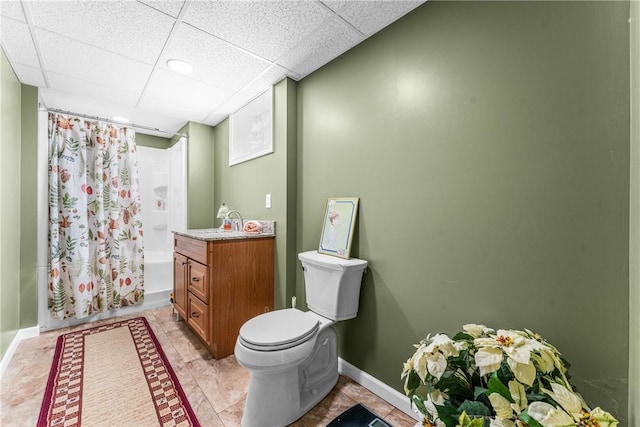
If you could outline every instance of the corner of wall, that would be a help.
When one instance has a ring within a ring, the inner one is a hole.
[[[2,103],[0,109],[0,121],[4,124],[0,128],[0,139],[4,142],[0,152],[0,333],[0,356],[4,356],[16,335],[20,325],[20,271],[16,266],[20,265],[20,226],[21,222],[20,207],[20,190],[16,191],[16,177],[20,177],[21,137],[21,85],[7,58],[4,50],[0,48],[0,92],[2,92]]]
[[[640,425],[640,265],[638,261],[640,257],[640,113],[640,3],[636,1],[630,1],[630,83],[631,109],[630,116],[631,120],[630,139],[630,186],[629,251],[629,365],[628,419],[629,425]]]
[[[38,246],[37,231],[38,210],[37,197],[38,184],[37,180],[38,138],[38,112],[39,96],[37,87],[22,84],[21,89],[21,139],[20,148],[21,152],[20,181],[20,317],[20,328],[32,327],[37,324],[37,250]]]

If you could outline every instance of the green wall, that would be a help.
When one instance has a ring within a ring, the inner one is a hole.
[[[213,168],[214,160],[214,128],[203,124],[190,122],[179,133],[188,133],[187,156],[187,185],[188,189],[187,200],[187,228],[209,228],[214,226],[214,216],[218,209],[214,213],[214,172]]]
[[[37,301],[37,201],[37,165],[38,131],[38,88],[26,85],[21,85],[21,163],[20,186],[20,323],[21,328],[31,327],[38,324]]]
[[[631,141],[630,218],[630,296],[629,300],[630,314],[630,324],[629,392],[628,425],[633,426],[640,425],[640,261],[640,208],[640,2],[631,2],[630,42],[631,46]]]
[[[274,153],[236,166],[228,167],[228,122],[214,128],[190,122],[180,131],[188,134],[189,228],[220,226],[213,215],[223,201],[247,218],[274,219],[277,223],[276,308],[284,307],[295,294],[301,307],[305,291],[295,253],[317,248],[326,196],[360,196],[361,202],[353,255],[369,260],[370,268],[363,285],[359,317],[338,325],[341,357],[399,390],[401,364],[412,352],[412,344],[430,332],[458,330],[463,323],[482,322],[494,327],[533,328],[555,344],[572,364],[572,377],[588,401],[615,413],[625,426],[628,382],[631,396],[638,369],[629,375],[629,315],[637,317],[637,309],[629,311],[629,213],[638,220],[638,194],[629,197],[629,2],[429,2],[298,83],[286,79],[274,87]],[[0,183],[0,356],[21,327],[29,327],[37,305],[29,284],[22,289],[19,282],[33,273],[16,268],[30,241],[28,226],[21,219],[21,209],[30,209],[30,194],[23,200],[14,189],[22,158],[34,149],[10,142],[30,140],[32,90],[20,85],[2,52]],[[21,174],[21,189],[29,191],[31,176]],[[638,272],[633,269],[633,296],[638,297]],[[264,208],[264,194],[272,193],[272,209]],[[631,236],[632,252],[637,254],[640,237]],[[637,120],[634,145],[638,157]]]
[[[169,148],[171,140],[168,138],[160,137],[155,135],[151,135],[145,134],[138,132],[136,132],[136,145],[140,146],[144,146],[152,148],[164,149]]]
[[[338,324],[341,357],[400,391],[401,364],[413,353],[413,344],[431,332],[456,332],[464,323],[483,323],[496,328],[529,328],[543,334],[572,364],[572,377],[588,402],[606,408],[626,424],[629,350],[629,2],[429,2],[298,83],[298,199],[299,251],[317,248],[325,199],[331,196],[359,196],[361,200],[353,255],[371,263],[363,284],[358,318]],[[297,298],[304,297],[302,276],[297,281]]]
[[[0,123],[0,266],[0,358],[4,355],[20,327],[20,269],[15,267],[20,264],[20,189],[16,187],[21,171],[20,167],[21,149],[21,86],[6,57],[4,51],[0,48],[0,86],[1,98]]]
[[[274,153],[229,167],[229,132],[228,119],[215,127],[215,200],[216,212],[219,205],[224,203],[232,209],[238,210],[245,219],[276,220],[276,269],[274,302],[277,309],[290,305],[289,298],[295,294],[296,254],[296,125],[296,109],[297,83],[287,78],[273,87],[274,102],[273,133]],[[265,205],[265,196],[269,193],[272,198],[272,207],[268,209]],[[220,226],[222,220],[216,219],[215,226]]]

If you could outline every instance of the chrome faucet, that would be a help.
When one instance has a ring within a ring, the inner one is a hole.
[[[237,221],[232,221],[233,224],[236,229],[235,231],[242,231],[244,225],[243,222],[244,222],[242,216],[239,211],[235,210],[230,210],[230,211],[226,213],[225,218],[230,219],[231,219],[231,216],[234,212],[239,218],[239,223],[238,225]]]

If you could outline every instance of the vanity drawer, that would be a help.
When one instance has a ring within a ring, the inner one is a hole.
[[[208,267],[199,263],[189,260],[189,268],[188,291],[192,293],[206,304],[209,302]]]
[[[199,299],[190,293],[188,295],[188,323],[192,328],[201,338],[205,343],[210,344],[210,339],[209,334],[210,328],[208,327],[209,321],[209,309],[208,305],[199,300]]]
[[[174,235],[174,251],[178,252],[205,265],[208,263],[207,254],[207,241],[195,239],[179,235]]]

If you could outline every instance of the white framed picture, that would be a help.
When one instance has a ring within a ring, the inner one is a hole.
[[[273,152],[273,90],[270,88],[261,94],[235,112],[230,115],[229,130],[229,164],[230,166],[250,160]]]
[[[350,255],[354,232],[359,201],[359,197],[334,197],[327,199],[324,216],[322,232],[319,245],[318,252],[343,258],[349,259]]]

